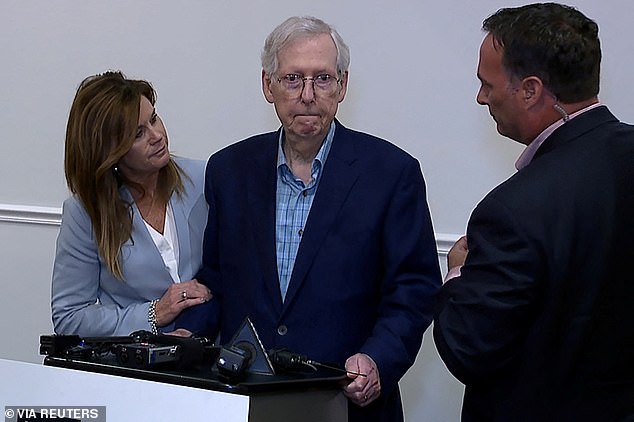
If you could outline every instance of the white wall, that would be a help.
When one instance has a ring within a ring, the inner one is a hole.
[[[172,150],[181,155],[204,158],[218,149],[250,135],[277,128],[279,122],[261,94],[259,56],[265,36],[286,17],[297,14],[317,15],[336,26],[352,50],[349,92],[337,115],[346,126],[385,137],[419,158],[428,184],[428,196],[441,252],[463,232],[471,209],[486,192],[510,175],[521,146],[498,136],[486,109],[474,103],[478,84],[475,74],[482,20],[498,8],[523,4],[515,0],[462,0],[338,1],[281,0],[273,2],[246,1],[66,0],[1,0],[0,5],[0,229],[0,268],[4,274],[0,300],[0,327],[5,337],[0,357],[38,362],[39,335],[51,332],[49,304],[51,269],[59,206],[67,194],[63,176],[63,140],[68,109],[79,82],[87,75],[118,68],[129,76],[151,80],[158,92],[157,108],[169,130]],[[571,2],[599,23],[604,55],[600,98],[624,121],[634,122],[634,96],[628,82],[634,59],[628,44],[634,39],[634,4],[629,0],[579,0]],[[406,415],[409,421],[458,420],[462,387],[443,367],[428,332],[418,362],[403,380]]]

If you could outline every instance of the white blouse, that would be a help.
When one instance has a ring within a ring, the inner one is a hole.
[[[175,283],[180,283],[180,278],[178,272],[178,263],[179,257],[178,240],[173,211],[171,205],[169,202],[166,208],[165,224],[163,234],[157,231],[149,224],[144,220],[145,225],[159,251],[164,262],[171,276]]]

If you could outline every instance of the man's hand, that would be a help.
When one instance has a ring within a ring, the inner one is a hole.
[[[449,251],[447,257],[447,262],[449,271],[453,268],[462,266],[465,262],[468,252],[468,247],[466,235],[458,239]]]
[[[344,387],[344,394],[354,403],[362,407],[366,406],[379,397],[381,389],[380,380],[378,369],[374,361],[368,355],[357,353],[346,360],[345,367],[348,372],[347,376],[351,380],[349,384]],[[355,374],[365,374],[365,376]]]

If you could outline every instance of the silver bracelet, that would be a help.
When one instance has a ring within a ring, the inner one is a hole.
[[[148,312],[148,320],[151,330],[152,334],[158,335],[159,333],[157,325],[156,310],[157,303],[159,302],[159,298],[151,301]]]

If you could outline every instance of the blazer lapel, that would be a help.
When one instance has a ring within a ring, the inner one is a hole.
[[[359,176],[359,169],[356,165],[357,157],[354,146],[346,128],[337,122],[336,130],[332,145],[323,170],[315,198],[310,210],[304,232],[305,234],[300,244],[286,296],[284,307],[291,303],[294,297],[300,288],[313,261],[320,248],[323,241],[347,197],[350,190]]]
[[[191,243],[188,219],[185,213],[185,208],[182,200],[178,199],[178,195],[172,195],[170,202],[174,217],[175,223],[175,228],[178,239],[178,248],[179,254],[178,271],[179,277],[182,281],[183,274],[195,274],[192,267],[191,250]]]
[[[277,312],[281,311],[282,303],[279,285],[279,279],[277,269],[276,246],[276,184],[277,170],[276,165],[279,131],[268,135],[264,141],[266,145],[264,152],[258,151],[254,156],[251,168],[246,169],[247,177],[247,197],[250,216],[250,230],[254,238],[259,265],[256,270],[260,270],[266,290]]]
[[[151,260],[152,268],[161,269],[167,280],[173,280],[167,269],[158,249],[155,244],[141,216],[141,214],[128,189],[123,186],[120,191],[123,200],[129,202],[132,208],[132,239],[128,240],[125,244],[133,244],[138,247],[134,248],[136,254],[142,254],[146,256],[145,260]]]

